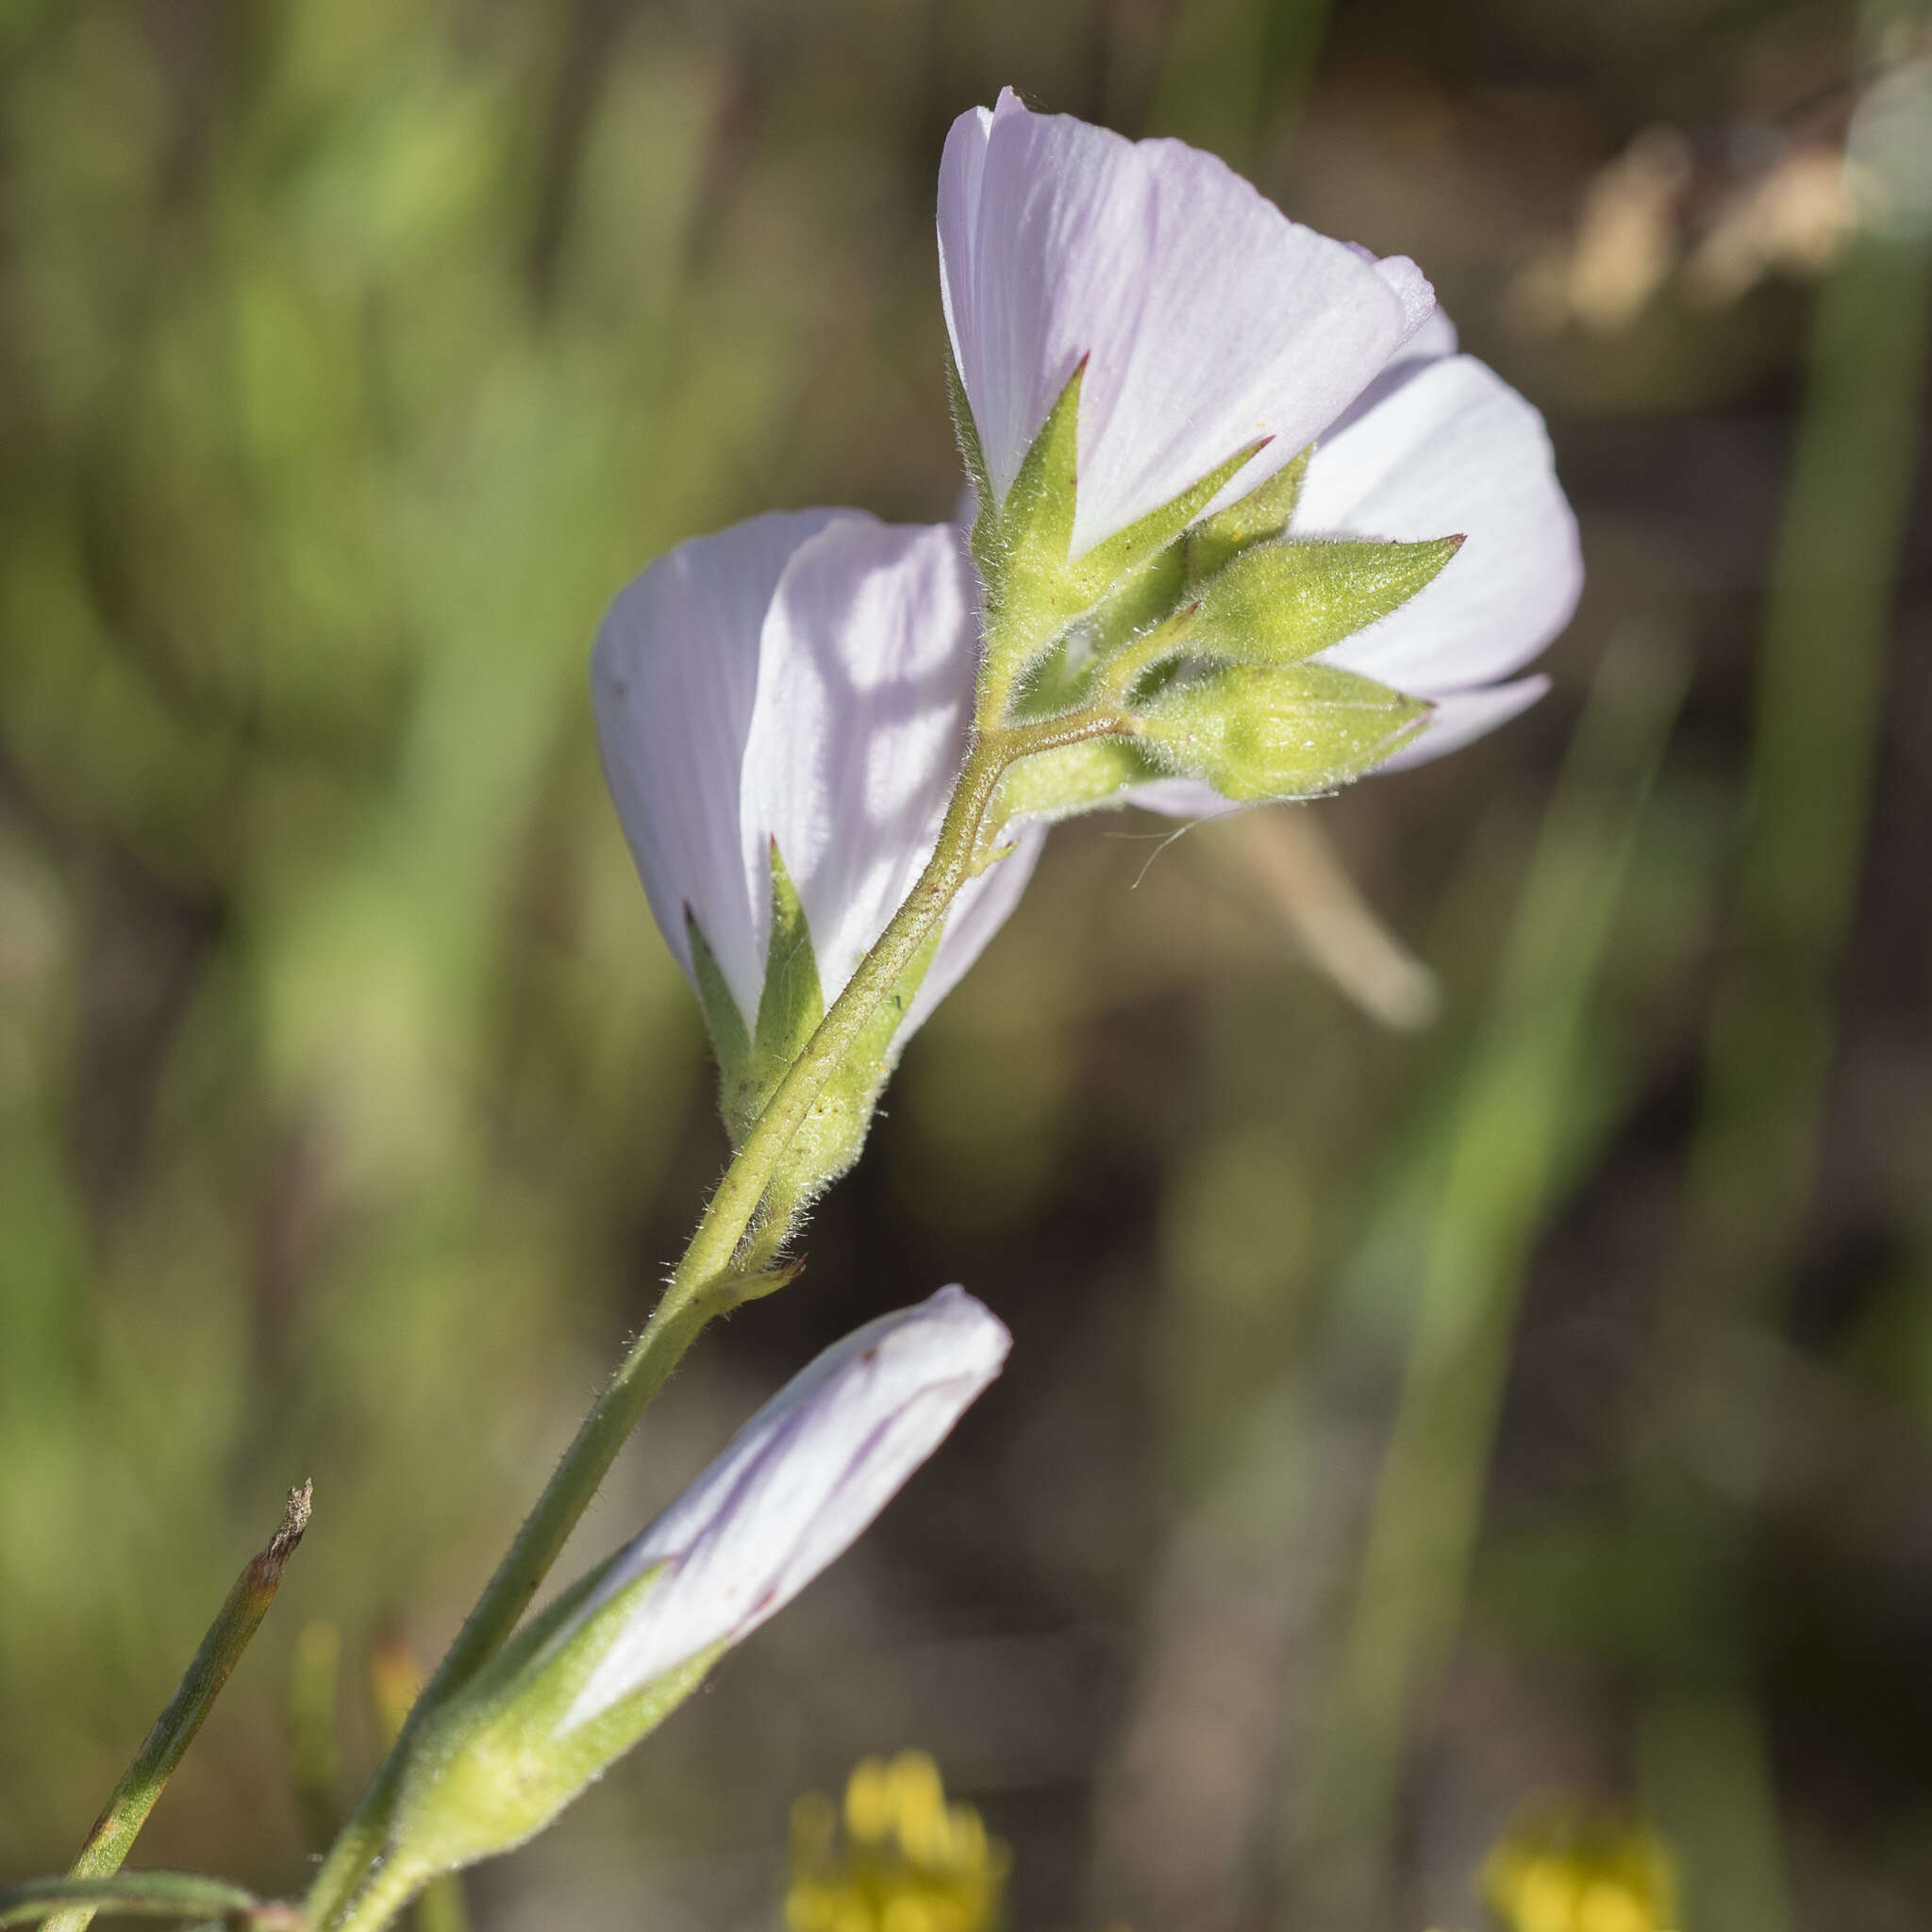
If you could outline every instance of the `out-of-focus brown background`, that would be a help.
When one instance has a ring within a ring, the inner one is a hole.
[[[1010,1372],[861,1546],[539,1845],[472,1882],[484,1927],[775,1925],[788,1803],[868,1752],[921,1744],[1014,1846],[1017,1927],[1474,1927],[1471,1868],[1524,1799],[1567,1792],[1647,1810],[1677,1848],[1693,1932],[1897,1932],[1932,1922],[1931,525],[1919,482],[1925,199],[1874,197],[1872,167],[1929,165],[1908,22],[1779,0],[12,0],[0,30],[0,1874],[62,1867],[291,1482],[315,1478],[316,1519],[269,1623],[154,1818],[139,1857],[296,1890],[333,1802],[313,1710],[291,1778],[290,1693],[340,1641],[338,1803],[372,1762],[364,1663],[379,1631],[432,1658],[673,1258],[723,1156],[695,1007],[655,935],[597,774],[583,673],[602,601],[671,541],[771,506],[839,501],[933,520],[956,500],[931,217],[948,121],[1010,81],[1038,105],[1210,145],[1312,225],[1421,261],[1474,349],[1546,410],[1591,573],[1544,704],[1490,741],[1424,772],[1181,838],[1124,815],[1063,829],[1013,924],[909,1051],[862,1165],[817,1216],[805,1279],[708,1338],[626,1454],[570,1566],[629,1535],[779,1379],[854,1323],[962,1278],[1016,1331]]]

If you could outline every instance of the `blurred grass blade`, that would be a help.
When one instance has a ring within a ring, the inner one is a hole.
[[[1650,784],[1682,696],[1686,671],[1674,651],[1629,641],[1606,656],[1521,895],[1491,1011],[1475,1045],[1445,1138],[1444,1174],[1431,1212],[1421,1291],[1398,1414],[1384,1458],[1357,1587],[1339,1694],[1337,1822],[1357,1849],[1353,1882],[1374,1891],[1383,1885],[1407,1722],[1453,1644],[1480,1521],[1484,1486],[1524,1274],[1535,1238],[1548,1213],[1583,1025]]]
[[[1701,1932],[1785,1932],[1793,1920],[1786,1890],[1781,1826],[1765,1727],[1755,1700],[1727,1689],[1707,1693],[1674,1690],[1649,1697],[1638,1714],[1638,1770],[1645,1807],[1665,1827],[1683,1862],[1685,1921]]]
[[[1327,25],[1331,0],[1291,0],[1286,6],[1263,0],[1184,0],[1173,11],[1148,116],[1150,133],[1175,135],[1214,151],[1244,173],[1253,173],[1266,140],[1292,134],[1302,115]]]
[[[1918,457],[1932,305],[1932,62],[1923,57],[1894,69],[1869,91],[1853,120],[1847,150],[1865,181],[1864,226],[1820,293],[1807,392],[1781,521],[1757,670],[1750,792],[1725,968],[1714,998],[1705,1064],[1705,1093],[1659,1341],[1660,1426],[1641,1476],[1642,1507],[1692,1557],[1687,1601],[1699,1601],[1737,1565],[1753,1532],[1773,1445],[1776,1380],[1749,1367],[1752,1334],[1778,1323],[1815,1192],[1823,1109],[1835,1041],[1835,974],[1852,928],[1863,867],[1882,701],[1885,644]],[[1744,1682],[1708,1686],[1693,1707],[1674,1690],[1657,1692],[1645,1715],[1646,1775],[1665,1826],[1684,1848],[1692,1921],[1709,1932],[1778,1932],[1790,1923],[1771,1756],[1755,1698]],[[1877,42],[1895,8],[1867,8],[1867,38]]]
[[[336,1790],[341,1767],[338,1730],[339,1682],[341,1637],[338,1624],[318,1619],[304,1625],[295,1642],[288,1690],[287,1724],[291,1774],[313,1849],[325,1848],[341,1824]]]
[[[286,1563],[302,1539],[311,1514],[312,1485],[308,1482],[289,1493],[282,1521],[267,1545],[242,1570],[170,1701],[106,1805],[71,1873],[75,1881],[97,1880],[118,1872],[158,1798],[275,1597]],[[50,1932],[83,1932],[97,1907],[84,1899],[50,1921]],[[208,1909],[202,1905],[180,1907],[182,1913]]]
[[[222,1924],[244,1923],[260,1904],[248,1891],[222,1881],[192,1874],[158,1872],[84,1878],[71,1876],[29,1881],[0,1891],[0,1926],[30,1924],[79,1907],[89,1918],[97,1911],[118,1916],[183,1918],[214,1914]]]
[[[1199,825],[1180,850],[1223,875],[1244,902],[1258,905],[1275,920],[1307,961],[1372,1019],[1393,1030],[1411,1031],[1431,1024],[1441,1004],[1435,977],[1382,921],[1354,881],[1319,817],[1306,810],[1287,808],[1240,812]]]
[[[1724,1370],[1736,1324],[1775,1318],[1772,1300],[1788,1272],[1812,1194],[1820,1108],[1833,1044],[1833,973],[1850,930],[1859,888],[1882,698],[1884,644],[1917,462],[1928,340],[1932,341],[1932,239],[1924,184],[1906,177],[1927,167],[1932,142],[1932,60],[1921,59],[1880,81],[1854,117],[1850,154],[1873,179],[1877,211],[1820,292],[1807,389],[1779,532],[1757,674],[1749,806],[1726,969],[1716,994],[1707,1053],[1705,1108],[1692,1158],[1663,1357],[1672,1370],[1670,1421],[1697,1434],[1696,1454],[1722,1459],[1728,1485],[1749,1491],[1762,1446],[1762,1412]]]

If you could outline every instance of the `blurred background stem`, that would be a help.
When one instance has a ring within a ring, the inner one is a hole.
[[[1881,78],[1855,114],[1847,148],[1861,179],[1865,224],[1819,294],[1798,428],[1772,567],[1756,689],[1753,745],[1733,905],[1706,1048],[1702,1117],[1688,1164],[1676,1255],[1663,1304],[1657,1399],[1642,1464],[1643,1506],[1693,1570],[1738,1589],[1761,1532],[1760,1507],[1774,1461],[1780,1361],[1772,1340],[1784,1330],[1816,1192],[1824,1095],[1833,1058],[1839,972],[1863,881],[1874,766],[1884,699],[1884,654],[1920,443],[1920,410],[1932,323],[1932,69],[1922,53]],[[1724,1677],[1701,1690],[1654,1692],[1641,1728],[1645,1779],[1664,1824],[1682,1844],[1694,1932],[1777,1932],[1790,1923],[1770,1748],[1742,1653],[1729,1652]],[[1867,47],[1881,61],[1919,9],[1867,8]]]
[[[1338,1690],[1322,1805],[1341,1846],[1325,1908],[1338,1925],[1381,1924],[1389,1912],[1396,1800],[1413,1718],[1445,1662],[1460,1620],[1523,1281],[1531,1247],[1547,1213],[1580,1032],[1652,777],[1683,691],[1683,668],[1672,652],[1627,639],[1606,656],[1522,891],[1493,1006],[1467,1063],[1433,1208],[1405,1382],[1372,1509]]]

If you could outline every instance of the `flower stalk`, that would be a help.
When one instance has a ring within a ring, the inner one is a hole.
[[[967,881],[988,862],[982,839],[1000,777],[1019,759],[1086,740],[1129,732],[1132,724],[1109,706],[1064,717],[979,733],[969,749],[931,858],[915,885],[780,1083],[721,1180],[645,1328],[595,1403],[421,1696],[318,1874],[305,1907],[313,1925],[337,1932],[370,1932],[389,1921],[409,1891],[396,1895],[396,1866],[379,1866],[403,1767],[424,1721],[473,1678],[515,1629],[628,1437],[669,1375],[710,1320],[781,1284],[790,1273],[770,1268],[791,1225],[789,1213],[761,1214],[788,1147],[874,1015]]]

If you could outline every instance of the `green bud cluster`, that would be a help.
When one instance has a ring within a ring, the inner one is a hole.
[[[1401,607],[1433,580],[1461,547],[1458,535],[1416,542],[1292,538],[1288,534],[1307,466],[1307,450],[1232,506],[1203,519],[1199,513],[1261,447],[1245,447],[1175,500],[1076,558],[1069,558],[1077,488],[1077,418],[1084,365],[1070,379],[1002,502],[992,498],[957,377],[953,384],[962,445],[979,494],[972,544],[986,590],[986,635],[977,719],[982,731],[1064,720],[1086,734],[1017,761],[1002,779],[993,822],[1058,817],[1104,805],[1133,784],[1162,775],[1198,776],[1233,802],[1304,797],[1331,791],[1374,768],[1414,736],[1428,717],[1427,703],[1312,658]]]
[[[1332,789],[1385,758],[1426,714],[1426,705],[1362,677],[1320,664],[1270,669],[1238,664],[1177,680],[1151,701],[1141,717],[1144,740],[1176,769],[1206,777],[1223,796],[1241,804],[1304,795]]]

